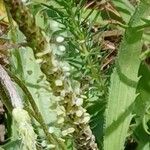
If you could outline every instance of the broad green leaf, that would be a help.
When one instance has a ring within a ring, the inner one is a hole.
[[[28,49],[22,49],[21,51],[21,55],[22,63],[23,67],[24,81],[26,85],[30,91],[33,97],[41,112],[42,113],[45,120],[47,124],[51,123],[52,122],[56,119],[55,114],[55,113],[50,111],[50,107],[52,104],[51,94],[50,87],[48,87],[46,80],[44,76],[40,70],[40,68],[38,64],[37,64],[33,55],[33,53],[31,49],[27,48]]]
[[[105,125],[104,147],[104,150],[120,150],[124,149],[124,145],[130,123],[133,116],[131,112],[132,112],[132,108],[134,103],[134,101],[137,95],[136,92],[136,88],[138,80],[139,80],[138,73],[139,68],[140,64],[140,59],[139,59],[141,48],[142,50],[142,44],[141,40],[142,38],[143,30],[138,30],[136,27],[143,24],[141,18],[144,18],[148,16],[150,12],[149,8],[149,4],[143,1],[141,1],[141,2],[135,11],[129,22],[128,26],[129,26],[126,30],[124,37],[120,46],[117,63],[116,62],[117,67],[114,70],[111,77],[111,85],[110,85],[108,101],[106,112]]]

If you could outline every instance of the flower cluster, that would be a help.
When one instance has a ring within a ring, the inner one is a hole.
[[[55,109],[57,112],[57,123],[59,127],[60,125],[61,130],[61,134],[64,140],[66,136],[73,136],[75,140],[76,146],[78,149],[82,149],[97,150],[97,144],[95,143],[95,139],[88,124],[90,119],[90,116],[82,106],[83,100],[81,97],[81,92],[79,84],[73,84],[77,81],[74,81],[69,78],[70,72],[70,67],[68,63],[60,61],[52,50],[50,50],[50,45],[45,36],[39,27],[37,27],[35,21],[33,17],[27,8],[18,0],[8,0],[7,2],[10,7],[10,10],[13,18],[16,22],[18,24],[19,28],[24,34],[29,45],[33,50],[35,57],[40,64],[42,72],[45,74],[47,80],[50,84],[52,91],[53,96],[56,101],[55,105]],[[61,37],[57,38],[57,42],[62,42],[64,39]],[[64,47],[60,49],[64,51]]]

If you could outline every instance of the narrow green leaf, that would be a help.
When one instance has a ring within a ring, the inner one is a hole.
[[[149,93],[150,85],[150,71],[148,67],[148,66],[143,63],[142,63],[140,67],[139,74],[141,76],[142,76],[138,84],[137,91],[139,94],[139,95],[136,99],[135,107],[134,112],[135,112],[137,116],[136,119],[136,123],[139,124],[134,131],[134,136],[136,139],[138,143],[138,147],[137,150],[149,150],[150,148],[150,143],[149,138],[150,140],[150,135],[148,135],[145,131],[143,127],[143,124],[141,123],[144,118],[145,115],[149,115],[146,112],[147,108],[149,108],[150,104],[150,91]]]
[[[130,0],[113,0],[113,4],[114,4],[117,10],[118,10],[122,17],[125,22],[128,23],[129,20],[131,15],[133,14],[135,10],[134,6],[132,6],[132,4],[128,1]]]

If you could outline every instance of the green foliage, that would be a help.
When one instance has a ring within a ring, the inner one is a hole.
[[[145,121],[145,117],[148,117],[148,121],[147,119],[148,122],[150,118],[149,119],[148,109],[150,104],[149,95],[149,90],[150,86],[149,79],[150,72],[149,68],[146,64],[142,63],[139,70],[139,76],[141,76],[140,80],[138,84],[137,91],[139,94],[135,101],[135,104],[134,111],[137,116],[135,122],[136,120],[136,125],[134,129],[133,127],[133,132],[136,139],[139,143],[138,150],[148,150],[149,148],[149,132],[147,135],[148,128],[147,130],[147,126],[146,128],[144,127],[148,125]],[[148,82],[145,82],[146,81]]]
[[[135,11],[128,25],[129,26],[126,30],[125,34],[120,47],[118,57],[116,64],[116,68],[115,68],[111,77],[111,85],[109,91],[109,95],[107,107],[106,112],[105,135],[104,138],[104,149],[107,150],[114,150],[118,149],[119,150],[123,149],[125,141],[126,136],[127,138],[127,133],[131,120],[133,117],[132,111],[133,107],[134,101],[137,95],[136,92],[136,86],[139,79],[138,74],[140,63],[139,57],[141,49],[142,49],[142,42],[141,42],[143,30],[141,30],[137,29],[138,26],[143,24],[142,20],[139,18],[145,18],[148,16],[149,12],[149,5],[145,2],[141,2]]]
[[[0,79],[0,96],[1,100],[7,109],[5,111],[6,116],[4,122],[6,129],[6,141],[1,145],[0,149],[13,150],[26,150],[30,149],[45,150],[52,149],[61,150],[95,150],[99,149],[108,150],[120,150],[124,149],[128,150],[128,146],[137,145],[133,150],[149,150],[150,122],[150,83],[149,58],[150,54],[149,49],[149,27],[150,23],[149,18],[150,11],[149,7],[150,5],[149,1],[143,0],[139,3],[135,0],[115,0],[111,1],[101,0],[34,0],[25,1],[17,0],[4,0],[6,11],[0,10],[0,36],[1,34],[1,24],[9,25],[8,32],[4,33],[3,38],[10,42],[4,44],[1,49],[1,36],[0,39],[0,64],[1,68]],[[14,104],[17,100],[22,104],[19,107]],[[7,57],[8,65],[1,64]],[[4,8],[2,0],[0,0],[0,7]],[[3,47],[7,50],[9,54],[3,52]],[[12,100],[17,94],[19,98]],[[118,31],[119,35],[114,34],[114,31]]]
[[[2,150],[4,149],[5,150],[12,150],[17,149],[15,150],[20,150],[20,141],[18,140],[14,141],[12,141],[2,146]]]
[[[126,24],[129,22],[131,15],[133,15],[133,14],[135,10],[134,6],[127,0],[113,0],[113,2],[117,9],[120,13],[123,20]]]

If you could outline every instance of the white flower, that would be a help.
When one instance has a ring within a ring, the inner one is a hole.
[[[58,124],[60,124],[64,123],[64,118],[62,117],[60,117],[57,121]]]
[[[52,144],[48,144],[47,147],[47,149],[52,149],[56,147],[56,146]]]
[[[62,100],[63,99],[59,96],[57,96],[53,98],[54,100],[58,102]]]
[[[70,74],[71,73],[67,72],[65,73],[66,77],[70,76]]]
[[[54,133],[55,129],[54,127],[49,127],[48,132],[50,133]]]
[[[62,52],[64,52],[66,49],[67,48],[63,45],[61,45],[57,48]]]
[[[59,62],[53,57],[52,58],[52,65],[57,68],[58,65],[59,67]]]
[[[60,95],[63,97],[65,97],[66,91],[65,90],[61,90]]]
[[[65,136],[69,134],[74,132],[76,130],[73,128],[69,128],[67,129],[63,131],[62,130],[62,135]]]
[[[60,141],[65,142],[65,140],[61,138],[58,138]]]
[[[83,118],[83,123],[86,123],[84,124],[89,123],[90,117],[88,113],[85,113],[84,120]]]
[[[66,65],[64,67],[63,65],[63,70],[67,72],[71,71],[70,70],[70,67]]]
[[[46,145],[47,145],[45,140],[43,140],[41,144],[43,146],[41,147],[46,147]]]
[[[60,43],[64,41],[64,37],[60,36],[59,35],[56,39],[57,42]]]
[[[65,108],[63,106],[59,106],[58,108],[57,106],[56,112],[57,110],[57,115],[60,116],[61,115],[65,115]]]
[[[59,23],[53,20],[50,22],[50,27],[53,31],[57,31],[59,28]]]
[[[83,111],[81,110],[80,110],[76,111],[76,113],[77,117],[81,117],[83,113]]]
[[[67,130],[63,130],[65,131],[62,131],[62,135],[65,136],[68,134]]]
[[[81,98],[86,99],[87,99],[87,96],[85,95],[81,95]]]
[[[75,101],[76,106],[81,106],[83,103],[83,99],[81,98],[77,98]]]
[[[43,59],[36,59],[36,63],[39,64],[43,62]]]
[[[56,80],[55,83],[56,86],[62,86],[63,84],[62,80]]]
[[[22,0],[23,3],[25,3],[29,0]]]

